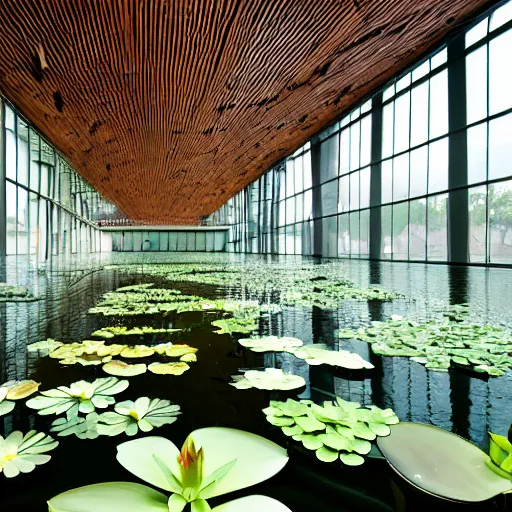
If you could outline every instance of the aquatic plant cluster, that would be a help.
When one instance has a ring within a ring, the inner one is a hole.
[[[58,437],[75,436],[82,441],[124,435],[132,437],[176,422],[182,408],[169,400],[145,396],[116,399],[130,387],[128,379],[149,372],[159,375],[183,375],[197,359],[198,349],[185,344],[166,342],[150,344],[111,343],[114,337],[176,334],[182,329],[117,325],[96,329],[88,340],[63,343],[51,338],[29,345],[26,350],[58,360],[61,365],[101,366],[110,377],[79,381],[39,392],[39,382],[28,380],[0,385],[0,417],[13,411],[16,401],[27,398],[26,406],[41,416],[57,416],[49,430]],[[278,473],[289,460],[285,449],[259,436],[233,429],[215,427],[193,431],[180,449],[163,437],[146,437],[118,445],[117,459],[126,469],[166,494],[137,483],[124,482],[102,483],[67,491],[49,500],[49,511],[58,512],[137,509],[141,511],[162,510],[180,512],[189,505],[191,512],[210,512],[209,499],[254,485]],[[338,267],[328,265],[272,266],[271,273],[267,264],[235,265],[212,265],[171,264],[116,268],[158,276],[175,283],[188,282],[238,288],[257,300],[210,299],[146,283],[126,286],[106,294],[88,313],[120,317],[200,311],[206,313],[217,334],[252,333],[258,329],[260,316],[281,313],[283,306],[301,306],[337,309],[342,301],[391,301],[402,296],[379,288],[356,288],[353,283],[339,276]],[[359,330],[341,329],[338,338],[361,340],[371,344],[374,352],[386,356],[406,356],[436,371],[447,371],[452,363],[497,377],[512,369],[512,336],[499,328],[469,322],[466,304],[444,309],[441,320],[417,322],[394,315],[388,322],[376,322]],[[392,461],[398,443],[392,426],[403,425],[393,410],[336,399],[318,404],[310,400],[271,400],[264,412],[267,422],[327,464],[339,461],[346,466],[361,466],[377,438],[393,440],[382,443],[384,455]],[[372,370],[374,366],[357,354],[344,350],[333,350],[325,344],[305,345],[298,337],[252,336],[237,340],[241,346],[255,353],[286,352],[312,365],[328,365],[353,370]],[[28,472],[51,459],[46,453],[59,445],[51,436],[32,430],[25,435],[17,431],[0,440],[0,471],[9,478]],[[239,390],[293,391],[307,386],[304,378],[275,368],[241,370],[228,384]],[[479,449],[478,458],[484,461],[484,475],[499,492],[506,492],[512,480],[512,446],[505,437],[491,434],[490,458]],[[263,496],[249,496],[215,507],[213,511],[266,510],[270,512],[291,512],[282,503]],[[144,361],[153,356],[179,359],[175,361]]]
[[[375,406],[362,408],[359,403],[345,401],[338,397],[335,402],[325,401],[323,406],[307,400],[296,401],[288,398],[287,402],[271,401],[269,407],[263,410],[269,423],[282,429],[284,434],[301,443],[308,450],[314,450],[318,459],[325,462],[334,462],[339,458],[344,465],[354,466],[363,464],[365,459],[361,456],[368,454],[371,449],[371,441],[375,440],[377,436],[388,436],[391,431],[389,426],[398,423],[399,419],[391,409],[383,410]]]
[[[128,377],[145,373],[147,369],[156,374],[170,374],[179,375],[190,368],[187,362],[197,362],[196,353],[198,349],[185,344],[161,343],[149,346],[144,345],[111,344],[106,346],[105,341],[87,340],[80,342],[63,343],[52,339],[35,343],[26,347],[30,351],[45,351],[49,353],[50,358],[58,359],[61,364],[66,365],[79,364],[83,366],[98,365],[103,364],[103,370],[112,375]],[[129,364],[120,360],[112,358],[116,356],[131,359],[138,359],[156,355],[171,357],[178,357],[181,361],[168,363],[154,362],[147,366],[143,364]],[[176,329],[169,329],[166,331],[176,331]]]
[[[468,320],[469,311],[466,305],[456,305],[443,312],[442,319],[420,322],[394,315],[388,322],[372,322],[371,327],[363,327],[358,330],[342,329],[337,333],[340,338],[361,340],[371,344],[373,352],[379,355],[408,357],[432,370],[446,372],[452,364],[462,366],[480,373],[485,373],[491,376],[501,376],[512,370],[512,334],[498,327],[473,323]]]
[[[277,302],[283,306],[314,306],[324,309],[336,309],[342,301],[347,299],[362,301],[390,301],[402,297],[401,295],[378,287],[358,288],[349,280],[339,276],[339,267],[330,264],[316,265],[304,264],[298,267],[292,267],[288,265],[272,265],[270,273],[268,264],[256,263],[246,264],[215,265],[179,263],[175,264],[143,265],[124,265],[116,266],[117,269],[134,273],[142,273],[146,276],[159,276],[171,282],[182,282],[241,288],[260,295],[278,292]]]

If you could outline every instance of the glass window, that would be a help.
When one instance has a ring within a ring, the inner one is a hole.
[[[330,138],[320,144],[320,176],[321,184],[337,176],[338,174],[338,167],[339,157],[338,152],[339,148],[337,135]]]
[[[322,209],[323,215],[329,215],[337,213],[337,205],[338,201],[337,192],[337,182],[330,182],[321,186],[321,193]]]
[[[350,127],[350,171],[355,170],[359,168],[360,164],[360,133],[361,125],[359,121]]]
[[[429,145],[428,188],[429,193],[439,192],[448,188],[448,138],[444,138]]]
[[[17,186],[7,180],[6,185],[6,228],[7,232],[6,247],[6,255],[15,255],[17,250]]]
[[[349,214],[345,214],[338,217],[338,255],[342,256],[346,256],[350,255],[350,242],[349,219]]]
[[[393,201],[397,201],[408,198],[409,190],[409,154],[403,154],[393,159]]]
[[[448,130],[448,89],[447,70],[444,70],[431,78],[430,83],[430,139],[435,138],[445,134]]]
[[[485,46],[470,53],[466,59],[466,93],[467,123],[470,124],[480,120],[487,116],[487,47]]]
[[[392,205],[389,205],[381,207],[381,259],[390,259],[392,254]]]
[[[435,196],[428,198],[427,219],[428,232],[427,247],[427,254],[428,260],[437,261],[447,261],[447,194]]]
[[[303,155],[303,176],[304,188],[305,190],[312,187],[311,164],[311,152],[309,151]]]
[[[350,170],[350,129],[348,128],[341,131],[340,136],[340,175],[347,174]]]
[[[468,184],[472,184],[485,181],[487,177],[487,123],[483,123],[467,129],[467,147],[468,159],[467,163],[468,167]]]
[[[480,22],[471,29],[467,31],[465,38],[465,42],[466,48],[474,44],[482,39],[487,35],[488,25],[488,18],[486,18]]]
[[[489,114],[492,115],[512,107],[512,96],[510,92],[512,81],[512,68],[510,64],[510,56],[512,52],[512,29],[490,41],[489,46]]]
[[[511,142],[512,126],[512,113],[498,118],[489,122],[489,179],[493,179],[500,178],[512,175],[512,146]]]
[[[493,31],[500,27],[512,19],[512,2],[509,1],[494,11],[491,16],[490,23],[490,31]]]
[[[393,220],[392,227],[393,225],[392,235],[393,259],[405,260],[408,259],[408,253],[409,211],[408,213],[409,206],[408,202],[404,202],[393,205]]]
[[[387,203],[392,201],[393,197],[393,167],[392,160],[387,160],[382,162],[381,167],[381,197],[382,203]]]
[[[429,116],[428,112],[429,104],[429,83],[426,82],[416,87],[412,90],[411,103],[411,146],[415,146],[423,143],[428,140],[428,122]]]
[[[407,150],[409,147],[409,132],[410,110],[410,93],[406,93],[399,97],[395,102],[395,111],[394,124],[395,128],[394,141],[394,153],[398,153]]]
[[[370,171],[371,173],[370,167],[366,167],[360,171],[360,208],[366,208],[370,206]]]
[[[5,130],[5,145],[6,161],[5,163],[6,177],[16,181],[17,158],[16,147],[16,138],[14,132],[9,130]]]
[[[385,158],[391,156],[393,153],[393,135],[394,113],[394,103],[390,103],[383,107],[383,118],[382,122],[383,126],[382,137],[382,157]]]
[[[350,252],[351,256],[358,256],[360,253],[360,233],[359,216],[359,212],[353,212],[349,214],[350,238]]]
[[[489,185],[488,209],[489,221],[489,234],[490,256],[489,258],[491,263],[512,263],[512,181],[508,181]]]
[[[349,200],[350,196],[349,190],[350,176],[346,175],[339,178],[339,197],[338,212],[348,212],[350,208]]]
[[[372,124],[371,120],[371,116],[367,116],[362,119],[361,124],[361,145],[360,166],[362,167],[370,164],[371,160],[371,146],[372,142],[371,131]]]
[[[427,192],[427,178],[428,156],[428,146],[424,146],[415,150],[410,153],[410,197],[425,195]]]
[[[359,172],[355,172],[350,175],[350,210],[354,210],[359,209]]]
[[[469,252],[470,262],[476,262],[485,263],[486,259],[487,215],[487,186],[482,186],[470,188],[468,194],[469,222]]]
[[[409,240],[409,258],[412,260],[417,260],[424,261],[426,258],[426,242],[427,238],[426,233],[426,199],[418,199],[410,202]]]
[[[303,189],[303,179],[302,160],[302,156],[296,158],[294,162],[295,182],[295,192],[297,193],[302,191]]]

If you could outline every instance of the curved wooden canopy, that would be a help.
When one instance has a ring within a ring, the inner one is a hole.
[[[192,224],[213,211],[285,155],[290,154],[344,111],[417,58],[474,11],[496,2],[486,0],[49,0],[1,0],[0,5],[0,90],[68,158],[78,172],[130,217],[150,223]]]

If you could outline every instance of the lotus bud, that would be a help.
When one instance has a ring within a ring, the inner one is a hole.
[[[203,477],[204,454],[202,448],[197,450],[193,439],[189,434],[183,445],[180,453],[178,456],[178,462],[180,466],[182,484],[184,489],[187,488],[198,489],[202,483]]]

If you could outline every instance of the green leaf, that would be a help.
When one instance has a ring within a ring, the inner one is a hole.
[[[323,462],[333,462],[337,460],[338,458],[338,452],[334,450],[332,450],[324,446],[316,450],[316,455],[319,460]]]
[[[302,416],[294,418],[294,419],[298,426],[303,429],[303,431],[308,433],[312,432],[325,430],[325,424],[319,421],[311,416]]]
[[[344,450],[347,451],[352,451],[352,442],[348,439],[338,434],[322,434],[318,436],[318,437],[323,444],[327,447],[333,450],[338,451]]]
[[[291,437],[297,435],[303,434],[303,429],[298,425],[293,425],[295,426],[287,427],[282,427],[282,430],[285,435]]]
[[[364,462],[364,458],[356,454],[350,453],[352,454],[340,454],[340,459],[342,463],[348,466],[358,466],[363,464]]]
[[[323,445],[322,441],[320,440],[318,436],[313,435],[309,434],[302,434],[304,435],[297,436],[302,443],[305,448],[309,450],[316,450],[322,447]]]
[[[389,426],[384,424],[378,423],[368,423],[368,426],[372,432],[373,432],[378,436],[387,436],[389,435],[391,431]]]

